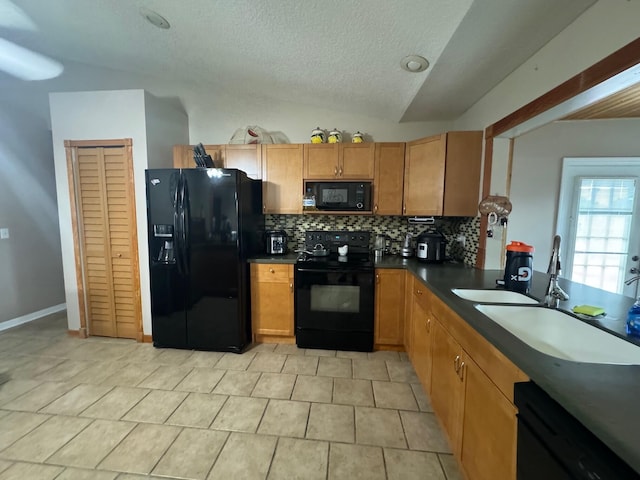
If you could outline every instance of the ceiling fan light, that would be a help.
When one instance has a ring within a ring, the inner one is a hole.
[[[28,81],[43,80],[57,77],[63,72],[64,66],[59,62],[50,58],[17,45],[4,39],[0,38],[0,69],[15,77]]]

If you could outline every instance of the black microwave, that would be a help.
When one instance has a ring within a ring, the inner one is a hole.
[[[371,211],[371,182],[306,182],[305,187],[306,195],[315,195],[315,205],[318,210],[337,211]]]

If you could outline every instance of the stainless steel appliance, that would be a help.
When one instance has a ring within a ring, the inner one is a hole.
[[[517,450],[517,480],[537,480],[541,479],[558,480],[598,479],[605,480],[639,479],[640,475],[635,472],[622,460],[545,392],[532,382],[515,383],[514,390],[514,403],[518,407]]]
[[[283,255],[287,253],[287,233],[281,230],[276,231],[266,231],[265,233],[266,253],[272,255]]]
[[[154,346],[203,350],[241,352],[251,341],[248,257],[262,252],[260,231],[265,227],[261,204],[262,182],[249,179],[243,171],[232,169],[194,168],[147,170],[146,175],[149,258],[151,293],[152,333]]]
[[[432,263],[440,263],[445,260],[446,242],[445,236],[438,232],[424,232],[417,236],[416,245],[416,256],[419,260]]]
[[[306,181],[304,190],[309,195],[315,195],[315,205],[317,210],[340,211],[371,211],[371,182],[320,182]]]
[[[322,231],[307,231],[305,238],[305,250],[312,253],[319,249],[318,245],[328,251],[328,255],[320,256],[302,252],[295,265],[295,320],[296,342],[299,347],[308,348],[332,349],[359,351],[372,351],[374,330],[374,302],[375,286],[374,265],[369,251],[370,245],[370,232]],[[348,244],[348,255],[339,257],[337,248]]]
[[[413,256],[414,252],[413,241],[413,237],[411,233],[407,233],[403,242],[401,250],[401,256],[405,258],[408,258]]]

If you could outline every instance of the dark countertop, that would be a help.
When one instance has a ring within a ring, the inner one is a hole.
[[[376,268],[400,268],[409,270],[439,298],[501,352],[636,471],[640,473],[640,411],[637,405],[640,398],[640,365],[614,365],[573,362],[552,357],[537,351],[476,310],[473,302],[462,299],[451,292],[451,288],[495,288],[495,280],[502,277],[503,272],[498,270],[479,270],[460,264],[425,264],[414,258],[405,259],[396,255],[387,255],[375,262]],[[574,305],[586,304],[603,307],[608,314],[601,320],[590,320],[586,322],[640,345],[640,339],[629,337],[624,333],[627,309],[634,303],[633,299],[560,279],[559,284],[570,295],[570,301],[560,303],[560,309],[569,311]],[[544,298],[548,282],[548,274],[534,271],[530,295],[539,301]],[[282,256],[258,256],[248,261],[255,263],[295,263],[296,253]]]
[[[415,260],[389,256],[376,263],[376,268],[405,268],[412,272],[438,297],[479,333],[496,347],[537,384],[638,472],[640,472],[640,412],[637,407],[640,396],[640,365],[613,365],[582,363],[563,360],[538,352],[476,310],[473,302],[462,299],[451,292],[451,288],[495,288],[495,280],[503,275],[501,270],[479,270],[459,264],[424,264]],[[570,295],[570,301],[560,303],[560,310],[570,310],[575,305],[585,304],[604,307],[607,315],[603,320],[586,322],[615,334],[640,345],[640,340],[626,336],[624,330],[627,309],[634,303],[633,299],[560,279],[559,284]],[[535,271],[530,296],[540,300],[544,298],[548,282],[548,275]]]

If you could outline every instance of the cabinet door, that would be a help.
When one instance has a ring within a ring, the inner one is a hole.
[[[457,455],[460,450],[460,443],[462,428],[462,418],[464,403],[464,389],[463,376],[459,375],[461,364],[465,361],[461,347],[455,340],[434,317],[431,323],[431,329],[433,337],[432,349],[431,399],[433,408],[443,426],[453,452]]]
[[[375,345],[390,345],[399,346],[403,344],[404,326],[404,309],[405,271],[398,269],[376,269],[376,286],[375,299],[376,303],[375,312]]]
[[[339,144],[304,144],[304,179],[331,179],[338,178],[339,168]]]
[[[340,158],[338,173],[339,179],[369,180],[374,178],[375,164],[375,143],[363,143],[359,144],[340,144],[339,154]]]
[[[462,440],[460,458],[467,477],[476,480],[490,480],[499,479],[516,480],[517,411],[510,401],[506,398],[474,361],[466,357],[463,369],[466,386]]]
[[[293,265],[269,264],[251,264],[251,293],[252,327],[253,334],[259,336],[293,337],[294,333],[293,288]]]
[[[402,215],[402,198],[404,175],[404,167],[405,147],[405,143],[376,143],[375,148],[374,202],[373,209],[374,214],[381,215]]]
[[[446,162],[443,214],[445,216],[477,216],[479,199],[483,133],[479,131],[464,131],[447,133]]]
[[[423,307],[419,301],[415,301],[413,304],[412,318],[413,326],[412,332],[413,336],[412,346],[413,350],[413,362],[414,368],[425,392],[429,393],[431,389],[432,361],[431,336],[431,325],[432,321],[428,312]]]
[[[435,136],[407,143],[405,155],[404,198],[403,215],[442,215],[443,209],[443,202],[446,144],[446,134]]]
[[[239,169],[247,173],[247,176],[254,179],[261,179],[261,149],[259,145],[234,145],[225,145],[224,166],[226,168],[234,168]]]
[[[303,188],[302,175],[302,160],[303,146],[299,144],[275,144],[271,145],[262,145],[263,209],[263,213],[297,214],[302,212],[302,192]]]
[[[404,347],[411,360],[413,361],[412,344],[412,331],[413,323],[412,321],[414,296],[413,294],[414,282],[415,276],[411,273],[407,271],[405,273],[405,310],[404,333]]]
[[[174,145],[173,150],[173,168],[197,168],[193,157],[193,146],[189,145]],[[211,156],[216,168],[222,168],[224,165],[223,159],[224,155],[225,145],[204,145],[206,153]]]

